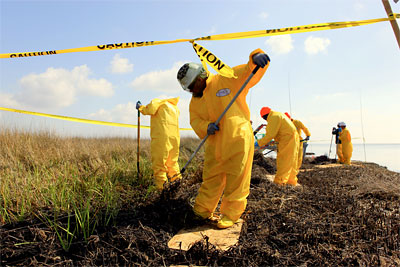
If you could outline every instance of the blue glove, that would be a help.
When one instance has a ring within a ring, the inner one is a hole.
[[[136,109],[139,110],[139,109],[142,105],[140,101],[137,101],[136,105]]]
[[[270,59],[267,54],[263,53],[259,53],[254,55],[253,55],[252,59],[253,59],[254,64],[263,68],[267,65],[270,60]]]
[[[303,140],[308,141],[309,141],[310,137],[311,136],[308,136]]]
[[[338,129],[338,132],[342,132],[342,128],[340,126]]]
[[[210,135],[214,135],[216,131],[219,131],[219,129],[218,125],[214,124],[216,123],[210,123],[208,126],[207,130],[207,134]]]
[[[255,149],[261,148],[260,147],[257,140],[256,139],[254,146],[255,146]]]

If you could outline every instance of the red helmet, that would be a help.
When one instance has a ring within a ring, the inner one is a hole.
[[[262,109],[261,107],[260,113],[261,117],[263,117],[268,114],[270,113],[271,109],[272,108],[267,107],[263,107]]]

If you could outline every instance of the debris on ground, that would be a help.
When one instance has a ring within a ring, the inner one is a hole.
[[[246,211],[241,218],[244,220],[238,244],[225,251],[219,250],[204,238],[193,245],[186,251],[167,248],[169,240],[182,229],[199,225],[191,215],[191,206],[201,181],[201,171],[187,175],[172,192],[163,194],[155,193],[142,203],[134,203],[120,212],[114,224],[108,227],[97,228],[86,241],[74,241],[67,253],[62,247],[55,233],[40,221],[35,220],[18,223],[14,225],[3,225],[0,229],[0,237],[1,243],[0,266],[46,266],[51,265],[74,266],[122,265],[159,266],[181,265],[222,266],[322,266],[327,265],[400,266],[400,174],[373,163],[354,162],[351,166],[335,165],[325,169],[318,166],[335,163],[324,155],[313,159],[306,158],[298,177],[301,187],[284,187],[273,184],[265,176],[275,174],[276,169],[275,160],[255,154],[252,173],[251,188]]]

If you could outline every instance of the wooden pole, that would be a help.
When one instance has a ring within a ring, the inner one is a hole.
[[[395,36],[400,50],[400,32],[399,27],[397,23],[396,19],[392,20],[390,20],[391,25],[393,29]],[[384,7],[389,18],[393,13],[390,4],[388,0],[382,0]]]
[[[138,128],[137,135],[137,177],[139,180],[140,176],[140,166],[139,162],[140,156],[140,112],[138,109],[138,125],[137,130]]]

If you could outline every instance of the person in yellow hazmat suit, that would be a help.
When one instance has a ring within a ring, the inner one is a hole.
[[[181,178],[178,161],[180,140],[179,123],[179,116],[180,112],[177,106],[180,97],[175,98],[165,99],[154,99],[146,106],[142,105],[139,100],[136,104],[136,108],[144,115],[150,115],[151,117],[150,127],[151,145],[151,150],[152,166],[154,178],[154,182],[158,190],[162,190],[165,183],[169,180],[167,179],[172,177],[171,181]]]
[[[267,145],[273,138],[277,143],[277,154],[276,161],[277,169],[274,180],[274,183],[281,185],[289,184],[295,186],[297,185],[297,168],[299,144],[300,142],[298,133],[295,126],[287,116],[280,112],[271,110],[269,107],[263,107],[260,111],[261,117],[267,121],[266,132],[264,137],[255,142],[255,147],[258,148]]]
[[[341,162],[347,165],[349,165],[351,164],[351,160],[353,148],[351,140],[351,135],[349,131],[346,127],[346,124],[343,122],[339,122],[338,127],[339,125],[338,131],[339,129],[339,140],[341,141],[342,147],[343,158]]]
[[[342,151],[342,144],[339,138],[341,128],[340,128],[339,124],[343,123],[341,122],[340,121],[337,125],[338,128],[333,127],[332,134],[333,135],[335,135],[336,153],[337,157],[338,157],[338,161],[339,163],[343,163],[344,161],[344,159]]]
[[[288,112],[285,112],[285,114],[292,122],[295,126],[298,133],[300,139],[302,139],[301,135],[302,131],[306,136],[303,140],[300,140],[298,154],[297,168],[297,172],[298,172],[302,164],[303,158],[303,150],[304,142],[309,141],[311,134],[307,127],[303,124],[300,120],[294,119],[290,116]]]
[[[214,214],[222,194],[220,210],[221,215],[217,224],[217,228],[227,228],[235,224],[245,210],[249,193],[252,165],[254,153],[254,138],[250,120],[250,111],[245,99],[249,89],[260,81],[269,65],[270,59],[261,49],[257,49],[250,54],[248,63],[233,67],[234,73],[237,78],[230,78],[217,74],[208,74],[200,64],[194,63],[186,63],[178,71],[177,78],[183,89],[192,93],[192,97],[189,108],[191,125],[198,137],[202,139],[209,135],[205,143],[205,154],[202,183],[195,200],[193,210],[194,214],[203,219],[215,218]],[[257,65],[260,67],[238,97],[230,107],[218,125],[214,123],[236,94]]]

